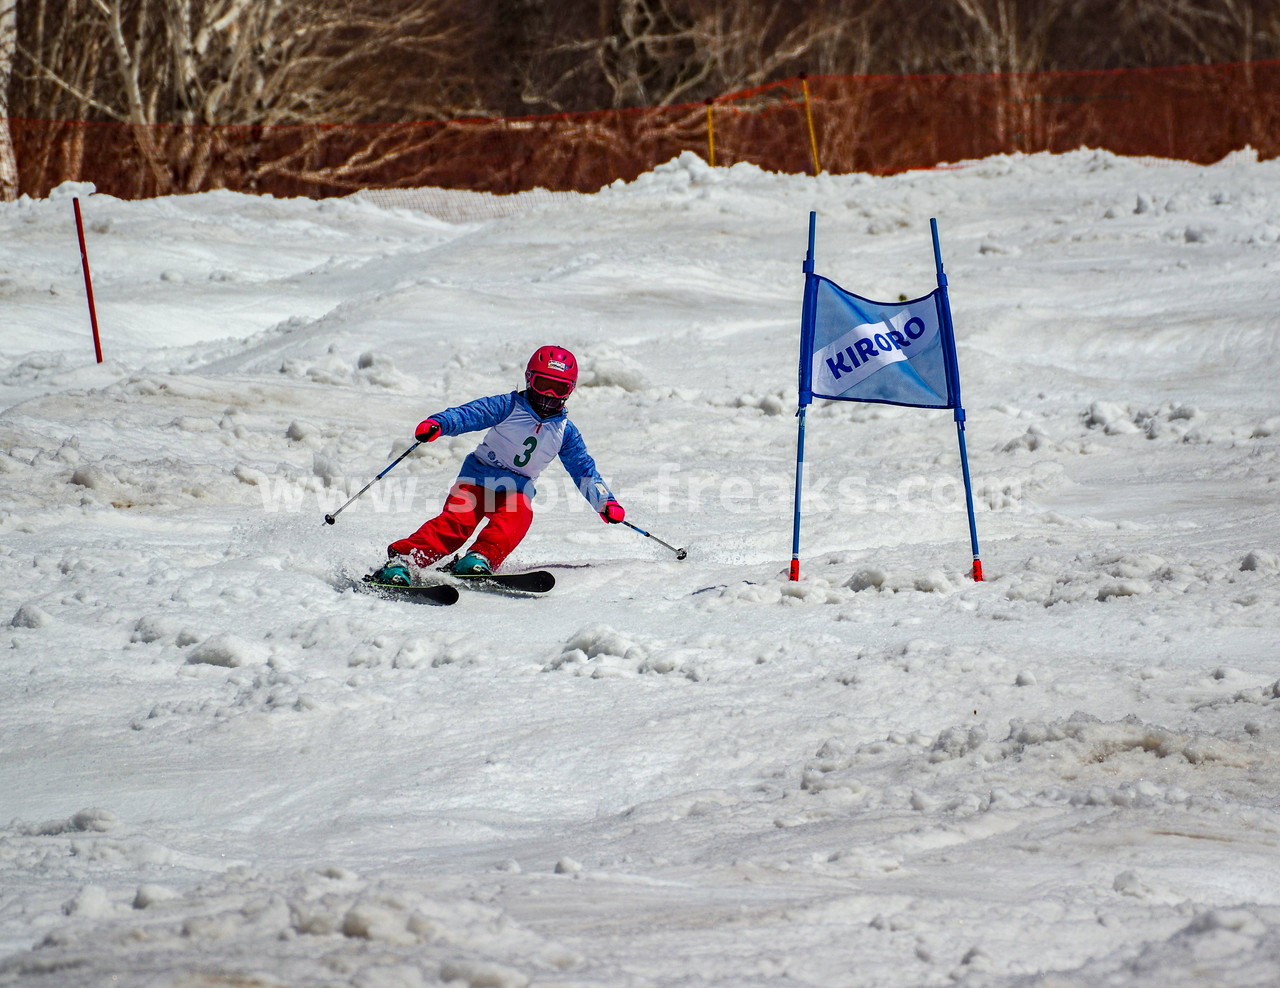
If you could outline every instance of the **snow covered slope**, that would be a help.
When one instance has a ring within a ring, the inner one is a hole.
[[[1280,960],[1280,165],[1241,154],[1208,168],[1079,150],[892,177],[770,175],[746,165],[712,171],[691,155],[595,195],[536,201],[510,216],[455,223],[366,201],[279,201],[223,193],[126,203],[71,186],[0,210],[0,985],[527,986],[1151,986],[1274,986]],[[577,351],[585,374],[569,410],[635,523],[690,551],[687,560],[594,515],[560,475],[545,474],[533,530],[508,567],[552,567],[560,586],[543,600],[468,593],[452,608],[386,602],[349,590],[394,540],[434,513],[475,435],[423,446],[329,527],[320,520],[408,447],[417,421],[449,404],[518,387],[531,349],[553,341]],[[929,218],[938,217],[956,324],[987,583],[973,584],[950,414],[832,402],[810,411],[803,582],[788,584],[798,314],[809,209],[818,211],[817,269],[854,292],[891,299],[933,289]],[[107,362],[93,364],[70,196],[82,196]]]

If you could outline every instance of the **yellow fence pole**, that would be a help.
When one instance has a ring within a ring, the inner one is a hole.
[[[706,127],[708,147],[708,159],[710,167],[715,167],[716,161],[714,129],[713,116],[713,100],[707,98],[706,103]]]
[[[810,92],[807,76],[801,74],[806,120],[815,176],[821,173],[821,169],[812,112]]]

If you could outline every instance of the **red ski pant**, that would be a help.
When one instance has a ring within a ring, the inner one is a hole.
[[[482,523],[488,521],[470,550],[484,554],[494,571],[517,546],[529,529],[533,516],[531,501],[523,492],[508,490],[493,490],[470,484],[456,483],[451,490],[441,513],[421,526],[415,533],[388,545],[388,555],[403,555],[411,559],[416,566],[425,567],[461,548]]]

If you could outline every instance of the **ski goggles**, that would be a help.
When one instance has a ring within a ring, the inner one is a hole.
[[[531,378],[529,383],[532,390],[545,395],[550,395],[561,398],[567,398],[575,388],[573,382],[563,379],[535,373]]]

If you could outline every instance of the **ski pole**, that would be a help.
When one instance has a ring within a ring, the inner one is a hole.
[[[416,441],[363,488],[344,504],[331,514],[325,514],[324,523],[331,525],[336,524],[336,516],[340,513],[372,487],[375,483],[383,478],[394,467],[417,448],[422,443]]]
[[[675,553],[677,559],[682,560],[686,558],[687,552],[685,548],[677,548],[626,520],[624,518],[622,523],[640,534],[657,542],[661,545]]]

